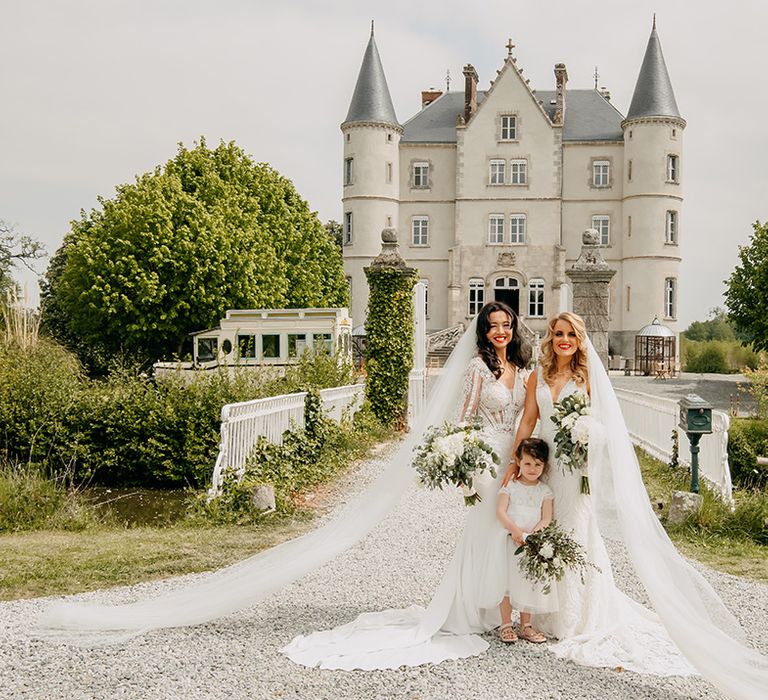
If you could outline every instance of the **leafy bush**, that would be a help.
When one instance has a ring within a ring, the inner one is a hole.
[[[75,357],[54,342],[43,338],[28,350],[0,343],[0,450],[13,462],[38,462],[54,475],[70,469],[75,477],[106,485],[183,486],[201,487],[208,485],[219,444],[220,411],[224,404],[308,389],[318,389],[350,383],[351,367],[326,353],[307,354],[297,366],[289,368],[283,377],[271,370],[246,369],[195,375],[164,375],[153,379],[129,369],[119,367],[104,379],[87,379]]]
[[[263,484],[274,485],[277,513],[293,513],[300,507],[302,492],[335,476],[353,460],[362,456],[375,444],[389,434],[372,413],[369,406],[365,406],[350,420],[343,420],[340,425],[322,415],[318,394],[309,392],[305,407],[305,429],[285,432],[281,446],[262,439],[258,442],[248,460],[241,480],[232,469],[225,471],[221,495],[209,502],[205,494],[198,497],[192,507],[190,515],[192,519],[204,519],[219,523],[247,523],[264,516],[263,512],[254,510],[251,499],[255,488]]]
[[[88,504],[76,491],[67,488],[63,479],[50,479],[35,465],[13,465],[6,462],[0,465],[0,532],[12,532],[28,530],[55,529],[73,530],[78,531],[99,522],[100,518],[93,507]]]
[[[377,418],[387,425],[404,425],[407,405],[408,376],[413,363],[413,349],[414,341],[412,292],[416,279],[415,269],[371,266],[365,269],[370,289],[369,308],[366,324],[367,345],[365,359],[367,372],[366,395]]]
[[[690,348],[686,362],[685,371],[701,373],[729,373],[731,370],[727,363],[726,356],[722,349],[716,343],[706,343],[699,353]]]
[[[710,372],[725,373],[740,372],[747,368],[755,369],[759,362],[759,355],[750,347],[746,347],[736,340],[693,340],[681,335],[681,358],[684,371],[693,372]]]
[[[735,418],[731,420],[728,441],[728,457],[732,480],[735,486],[746,488],[764,488],[768,483],[768,470],[766,466],[757,464],[757,456],[768,456],[768,421],[756,419],[741,419]]]
[[[69,423],[72,411],[76,409],[85,382],[79,363],[73,355],[55,342],[42,338],[29,347],[23,348],[14,343],[0,343],[0,449],[10,461],[47,464],[54,471],[65,468],[72,458],[70,447]]]

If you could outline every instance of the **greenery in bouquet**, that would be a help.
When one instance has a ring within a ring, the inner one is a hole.
[[[412,463],[421,484],[430,489],[442,488],[446,485],[460,487],[464,495],[465,505],[473,505],[482,499],[473,486],[474,479],[484,471],[488,471],[495,478],[499,457],[480,434],[481,424],[477,422],[453,424],[447,422],[441,426],[433,426],[426,433],[424,442],[416,448],[416,455]]]
[[[552,582],[561,580],[566,571],[570,569],[579,573],[583,584],[585,571],[589,566],[600,572],[598,567],[586,559],[583,548],[554,521],[546,527],[527,536],[523,545],[516,549],[515,554],[522,555],[519,563],[522,573],[530,580],[543,584],[543,593],[550,594]]]
[[[589,400],[583,393],[574,393],[563,398],[554,404],[554,412],[551,418],[555,425],[556,430],[554,440],[556,448],[555,457],[563,469],[572,472],[578,470],[581,474],[581,494],[590,494],[590,489],[587,471],[589,438],[594,419],[590,414]]]

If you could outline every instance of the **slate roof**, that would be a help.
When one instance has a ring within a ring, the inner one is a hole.
[[[372,33],[365,52],[345,123],[352,122],[377,122],[398,125],[397,119],[373,33]]]
[[[681,118],[664,58],[654,21],[654,26],[651,33],[630,106],[626,119],[631,119],[650,116],[668,116]]]
[[[563,136],[563,141],[623,141],[623,133],[621,128],[622,114],[596,90],[566,90],[566,106]],[[456,119],[458,114],[464,114],[464,91],[455,91],[444,94],[406,122],[401,142],[406,143],[456,143]],[[550,103],[555,97],[555,91],[537,91],[535,98],[543,102],[542,106],[552,120],[554,115],[555,105]],[[486,91],[477,91],[478,106],[483,102],[486,96]]]

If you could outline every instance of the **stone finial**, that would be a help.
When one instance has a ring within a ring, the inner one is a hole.
[[[600,236],[598,231],[594,228],[586,229],[582,235],[582,239],[583,245],[590,246],[598,246],[600,241]]]
[[[405,269],[408,267],[400,254],[397,230],[394,228],[388,227],[383,229],[381,234],[382,246],[382,250],[371,262],[370,267],[376,269],[386,267]]]

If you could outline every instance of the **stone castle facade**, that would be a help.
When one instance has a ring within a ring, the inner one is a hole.
[[[500,299],[509,303],[532,330],[544,332],[548,315],[569,307],[572,294],[565,271],[578,258],[584,229],[598,229],[603,256],[616,273],[610,284],[610,342],[613,353],[633,356],[635,333],[656,317],[676,332],[679,287],[683,134],[686,124],[679,113],[654,23],[627,117],[613,105],[605,89],[567,90],[568,73],[565,64],[554,65],[554,91],[536,91],[528,85],[508,43],[506,60],[487,91],[478,90],[478,76],[471,64],[464,67],[464,91],[424,91],[421,111],[402,124],[397,119],[372,32],[346,118],[341,127],[343,135],[343,212],[345,269],[351,287],[353,324],[358,327],[365,321],[368,292],[364,269],[379,252],[382,228],[397,227],[402,255],[428,285],[427,315],[429,332],[467,322],[487,300]]]

